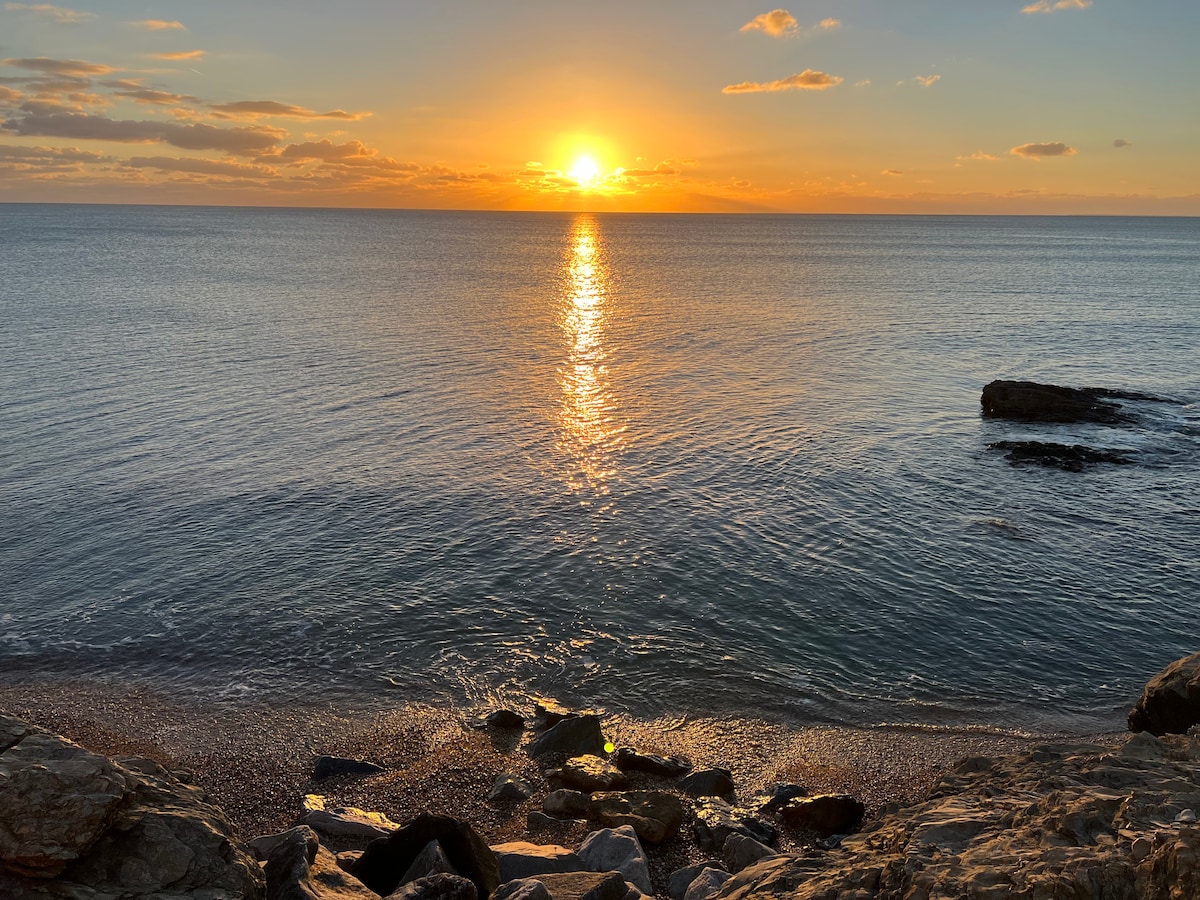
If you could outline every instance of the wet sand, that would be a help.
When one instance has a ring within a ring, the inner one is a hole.
[[[186,769],[226,813],[244,839],[285,829],[296,823],[304,793],[323,793],[331,805],[346,805],[381,812],[402,824],[423,810],[467,819],[490,843],[526,839],[541,843],[576,844],[589,830],[582,823],[526,832],[526,814],[539,808],[548,788],[522,747],[532,732],[501,732],[469,728],[468,719],[479,712],[412,704],[382,712],[347,715],[333,709],[188,704],[147,690],[98,684],[41,683],[0,686],[0,712],[20,717],[102,754],[146,756],[174,769]],[[698,768],[719,764],[732,770],[740,799],[747,799],[776,781],[797,782],[812,792],[849,792],[865,802],[869,819],[889,804],[921,800],[941,774],[969,755],[1005,755],[1043,742],[1111,742],[1113,735],[1042,735],[982,729],[935,729],[899,726],[860,728],[828,726],[793,727],[750,719],[696,717],[644,720],[605,715],[603,730],[612,743],[662,755],[683,754]],[[376,777],[329,779],[314,787],[310,782],[314,757],[323,754],[367,759],[389,769]],[[530,779],[538,790],[529,802],[496,804],[486,800],[496,776],[505,772]],[[651,855],[657,881],[673,868],[702,857],[685,829],[681,838]],[[634,787],[664,787],[665,782],[642,775]],[[798,849],[791,836],[784,834],[782,849]]]

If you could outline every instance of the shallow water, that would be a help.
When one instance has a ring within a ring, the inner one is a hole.
[[[1083,730],[1110,727],[1150,673],[1198,645],[1194,604],[1200,590],[1200,219],[633,216],[0,206],[0,516],[0,664],[10,675],[144,680],[179,693],[370,706],[425,699],[467,703],[541,695],[645,715],[719,710],[804,721],[1022,724]],[[998,376],[1147,391],[1172,401],[1145,405],[1137,427],[1013,425],[979,418],[979,389]],[[1131,450],[1139,462],[1075,473],[1010,465],[988,444],[1025,437]]]

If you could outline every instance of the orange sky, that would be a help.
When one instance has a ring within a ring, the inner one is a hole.
[[[3,3],[0,17],[0,200],[437,208],[946,213],[1200,214],[1200,188],[1193,162],[1200,131],[1200,67],[1191,48],[1200,30],[1200,3],[1100,0],[911,0],[830,0],[778,8],[742,2],[613,2],[602,4],[461,0],[438,3],[293,0],[128,3],[107,1],[72,5]]]

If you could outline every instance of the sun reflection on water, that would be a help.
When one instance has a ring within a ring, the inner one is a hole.
[[[609,324],[610,278],[604,258],[602,237],[597,222],[587,215],[576,218],[572,226],[571,243],[564,260],[565,288],[558,322],[566,340],[566,355],[558,371],[561,389],[559,449],[574,463],[566,478],[572,489],[607,494],[614,471],[613,455],[620,446],[625,428],[618,415],[618,404],[609,379],[605,341]]]

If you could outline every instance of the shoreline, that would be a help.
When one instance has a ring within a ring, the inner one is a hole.
[[[470,728],[468,711],[411,702],[387,711],[345,714],[331,708],[275,708],[249,703],[184,701],[145,688],[96,683],[37,682],[0,685],[0,709],[108,756],[140,756],[189,773],[228,816],[243,840],[284,830],[295,824],[305,793],[320,792],[333,803],[377,811],[401,823],[425,810],[470,819],[489,842],[525,839],[527,813],[540,808],[538,798],[515,804],[494,804],[485,799],[499,773],[537,778],[537,766],[519,747],[529,732],[509,736]],[[1047,743],[1111,743],[1120,733],[1031,732],[976,726],[781,724],[753,717],[677,716],[648,719],[601,713],[606,734],[614,744],[662,755],[685,755],[698,767],[721,766],[731,770],[740,795],[749,797],[777,781],[798,782],[814,793],[850,793],[865,802],[868,822],[890,805],[921,801],[936,781],[968,756],[1002,756]],[[321,755],[362,758],[385,766],[387,773],[368,779],[336,779],[311,785],[313,759]]]

